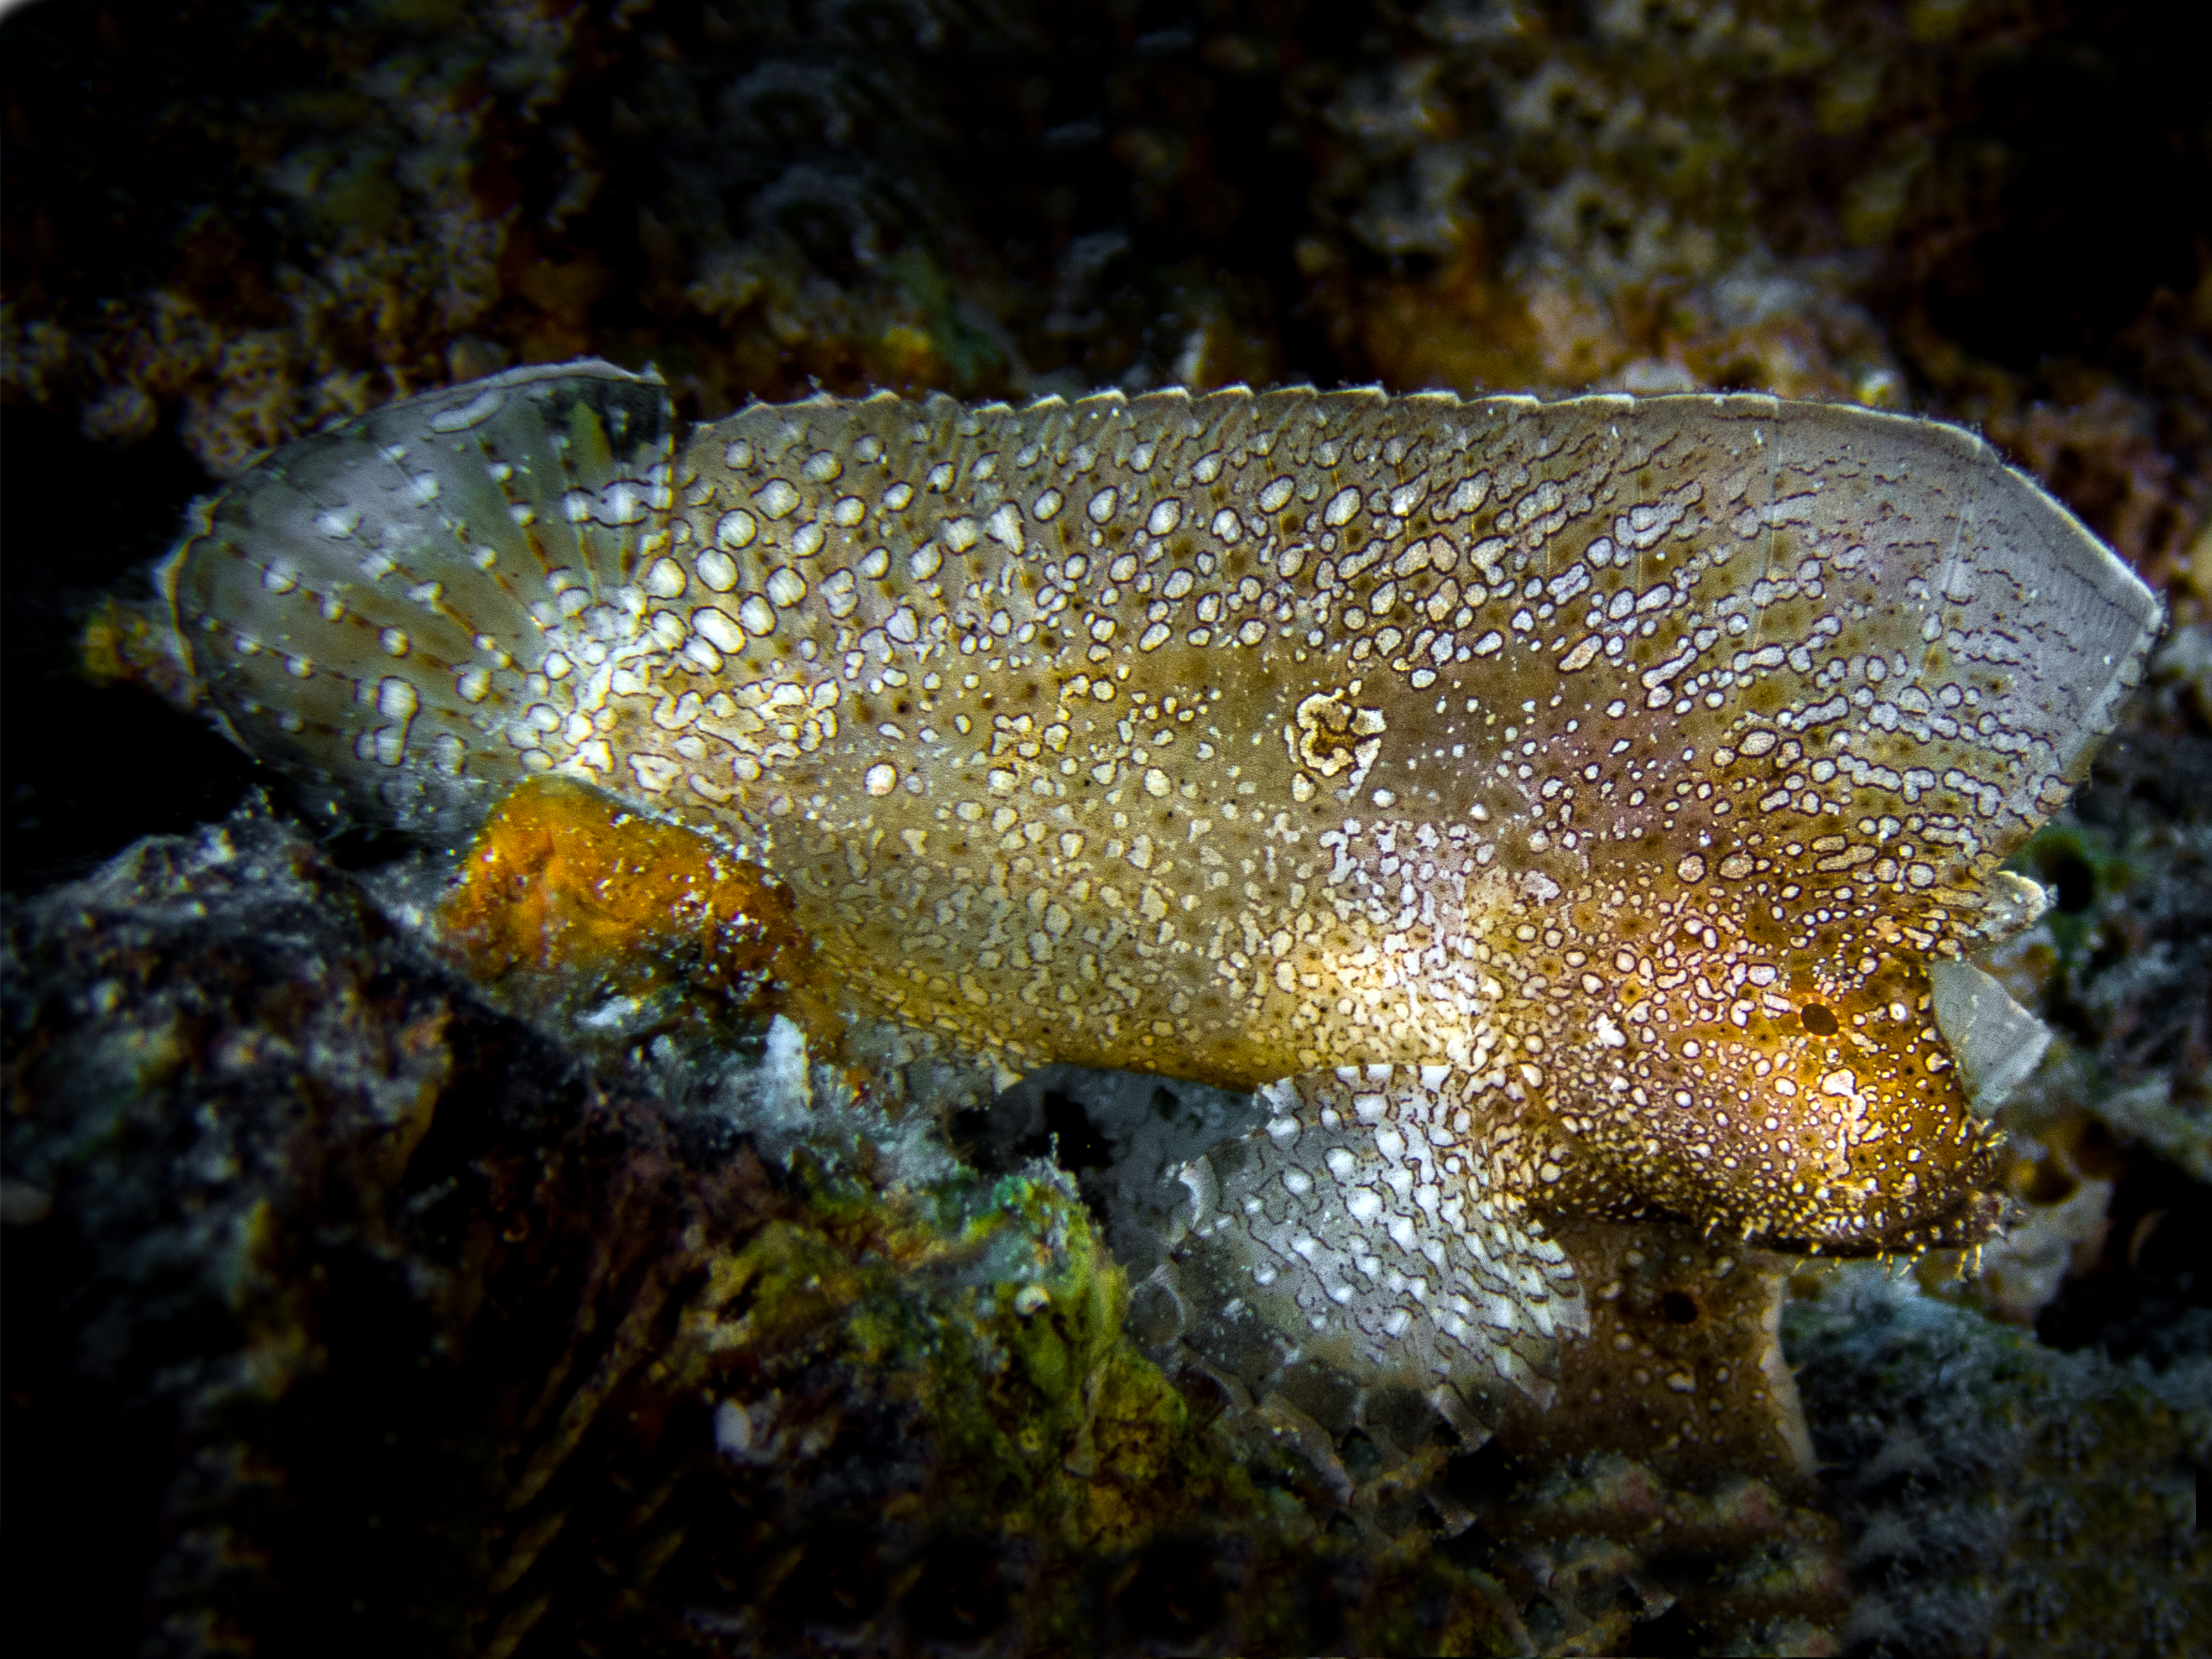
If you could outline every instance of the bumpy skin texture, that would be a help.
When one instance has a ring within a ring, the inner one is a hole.
[[[1534,400],[1244,392],[970,408],[946,399],[759,405],[676,442],[660,388],[602,364],[524,371],[392,407],[274,456],[221,499],[172,570],[179,633],[216,705],[244,744],[404,824],[459,830],[517,779],[555,770],[723,836],[787,879],[830,969],[898,1015],[1030,1065],[1053,1058],[1249,1085],[1318,1072],[1302,1108],[1316,1127],[1334,1066],[1395,1065],[1449,1097],[1413,1204],[1443,1274],[1442,1194],[1471,1182],[1497,1206],[1613,1213],[1652,1206],[1740,1232],[1862,1249],[1954,1237],[1970,1226],[1990,1162],[1932,1017],[1928,967],[1974,940],[1982,880],[2063,798],[2140,672],[2157,604],[2075,520],[1970,436],[1929,422],[1751,396]],[[1364,1175],[1322,1209],[1323,1240],[1358,1237]],[[1447,1319],[1423,1283],[1395,1296],[1411,1317]]]

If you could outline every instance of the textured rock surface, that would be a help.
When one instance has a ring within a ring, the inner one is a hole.
[[[1923,1291],[1911,1278],[1889,1277],[1878,1264],[1845,1264],[1808,1285],[1790,1315],[1791,1354],[1798,1363],[1832,1512],[1844,1528],[1856,1596],[1844,1633],[1855,1655],[2190,1654],[2212,1640],[2212,1550],[2197,1517],[2200,1475],[2212,1450],[2212,1356],[2204,1346],[2159,1370],[2116,1364],[2099,1353],[2060,1353]]]
[[[573,1652],[575,1644],[781,1653],[860,1642],[900,1650],[1090,1651],[1147,1643],[1297,1648],[1334,1638],[1391,1650],[1526,1651],[1511,1599],[1480,1572],[1418,1547],[1354,1553],[1331,1542],[1261,1459],[1257,1482],[1120,1334],[1124,1282],[1060,1179],[1046,1170],[981,1182],[884,1115],[898,1069],[878,1064],[860,1097],[779,1021],[757,1059],[723,1057],[715,1071],[585,1068],[543,1034],[483,1006],[295,834],[252,815],[188,841],[148,842],[93,879],[9,915],[6,978],[10,1554],[21,1570],[79,1585],[77,1639],[88,1649],[185,1653],[314,1644],[337,1651]]]

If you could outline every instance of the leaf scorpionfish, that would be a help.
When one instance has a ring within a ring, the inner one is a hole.
[[[469,831],[520,781],[559,774],[711,836],[787,884],[828,969],[886,1012],[1026,1069],[1050,1060],[1139,1069],[1263,1091],[1265,1127],[1184,1172],[1192,1206],[1184,1267],[1283,1341],[1362,1377],[1545,1398],[1559,1338],[1589,1328],[1583,1289],[1543,1216],[1668,1214],[1747,1237],[1857,1252],[1966,1240],[1984,1224],[1995,1142],[1942,1026],[2001,1028],[2000,993],[1956,959],[2021,917],[2020,883],[1996,870],[2080,780],[2157,632],[2157,600],[2065,511],[1972,436],[1928,421],[1746,395],[1534,399],[1301,390],[1048,398],[1022,408],[880,396],[752,407],[680,437],[667,391],[653,377],[586,362],[520,370],[393,404],[276,451],[208,506],[165,571],[178,652],[232,738],[327,803],[434,836]]]

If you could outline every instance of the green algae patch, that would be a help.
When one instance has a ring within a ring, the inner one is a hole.
[[[1182,1396],[1121,1332],[1127,1286],[1079,1200],[1060,1181],[1019,1176],[920,1194],[874,1192],[799,1160],[804,1211],[765,1226],[734,1251],[713,1258],[683,1321],[700,1386],[735,1393],[807,1356],[845,1369],[857,1386],[897,1404],[933,1445],[939,1471],[929,1507],[940,1523],[1026,1534],[1079,1555],[1122,1547],[1177,1518],[1258,1516],[1263,1507],[1248,1476],[1196,1431]]]
[[[881,1484],[866,1525],[919,1541],[898,1566],[877,1546],[868,1585],[842,1593],[927,1623],[955,1555],[991,1563],[988,1586],[962,1592],[1023,1621],[1030,1650],[1085,1652],[1149,1638],[1150,1620],[1184,1621],[1168,1635],[1235,1631],[1245,1648],[1295,1647],[1317,1615],[1361,1632],[1369,1650],[1511,1653],[1526,1642],[1504,1593],[1489,1577],[1415,1541],[1347,1557],[1297,1495],[1245,1460],[1122,1332],[1127,1282],[1070,1182],[1050,1174],[962,1179],[925,1190],[881,1191],[800,1155],[792,1164],[794,1208],[704,1262],[665,1367],[669,1389],[698,1390],[713,1402],[721,1467],[733,1488],[807,1477],[821,1450],[889,1429],[907,1468]],[[753,1602],[775,1607],[846,1533],[762,1531],[747,1590]],[[809,1490],[771,1508],[803,1510],[823,1490],[817,1468]]]
[[[2107,830],[2083,823],[2070,813],[2038,830],[2008,861],[2006,867],[2036,878],[2051,891],[2055,902],[2045,918],[2063,966],[2077,971],[2095,945],[2096,907],[2133,885],[2138,875],[2136,858]]]

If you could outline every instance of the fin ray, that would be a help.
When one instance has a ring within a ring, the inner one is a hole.
[[[545,634],[588,607],[619,604],[641,547],[667,534],[675,415],[662,386],[600,362],[524,369],[386,407],[276,453],[227,491],[182,549],[169,583],[179,633],[229,728],[248,746],[306,775],[311,789],[333,805],[343,798],[413,829],[464,830],[529,769],[528,751],[513,743],[544,699],[532,681],[577,667],[551,658]]]
[[[1432,1086],[1412,1066],[1304,1073],[1262,1091],[1270,1121],[1186,1169],[1182,1178],[1194,1197],[1189,1232],[1177,1250],[1178,1291],[1184,1301],[1212,1302],[1222,1316],[1192,1339],[1202,1353],[1239,1371],[1257,1396],[1267,1382],[1253,1376],[1255,1353],[1271,1352],[1278,1367],[1319,1361],[1362,1386],[1406,1387],[1425,1394],[1446,1382],[1480,1415],[1516,1392],[1547,1404],[1558,1370],[1558,1341],[1588,1331],[1589,1314],[1571,1261],[1511,1194],[1492,1186],[1480,1136],[1484,1121],[1461,1103],[1466,1079],[1449,1074]]]

